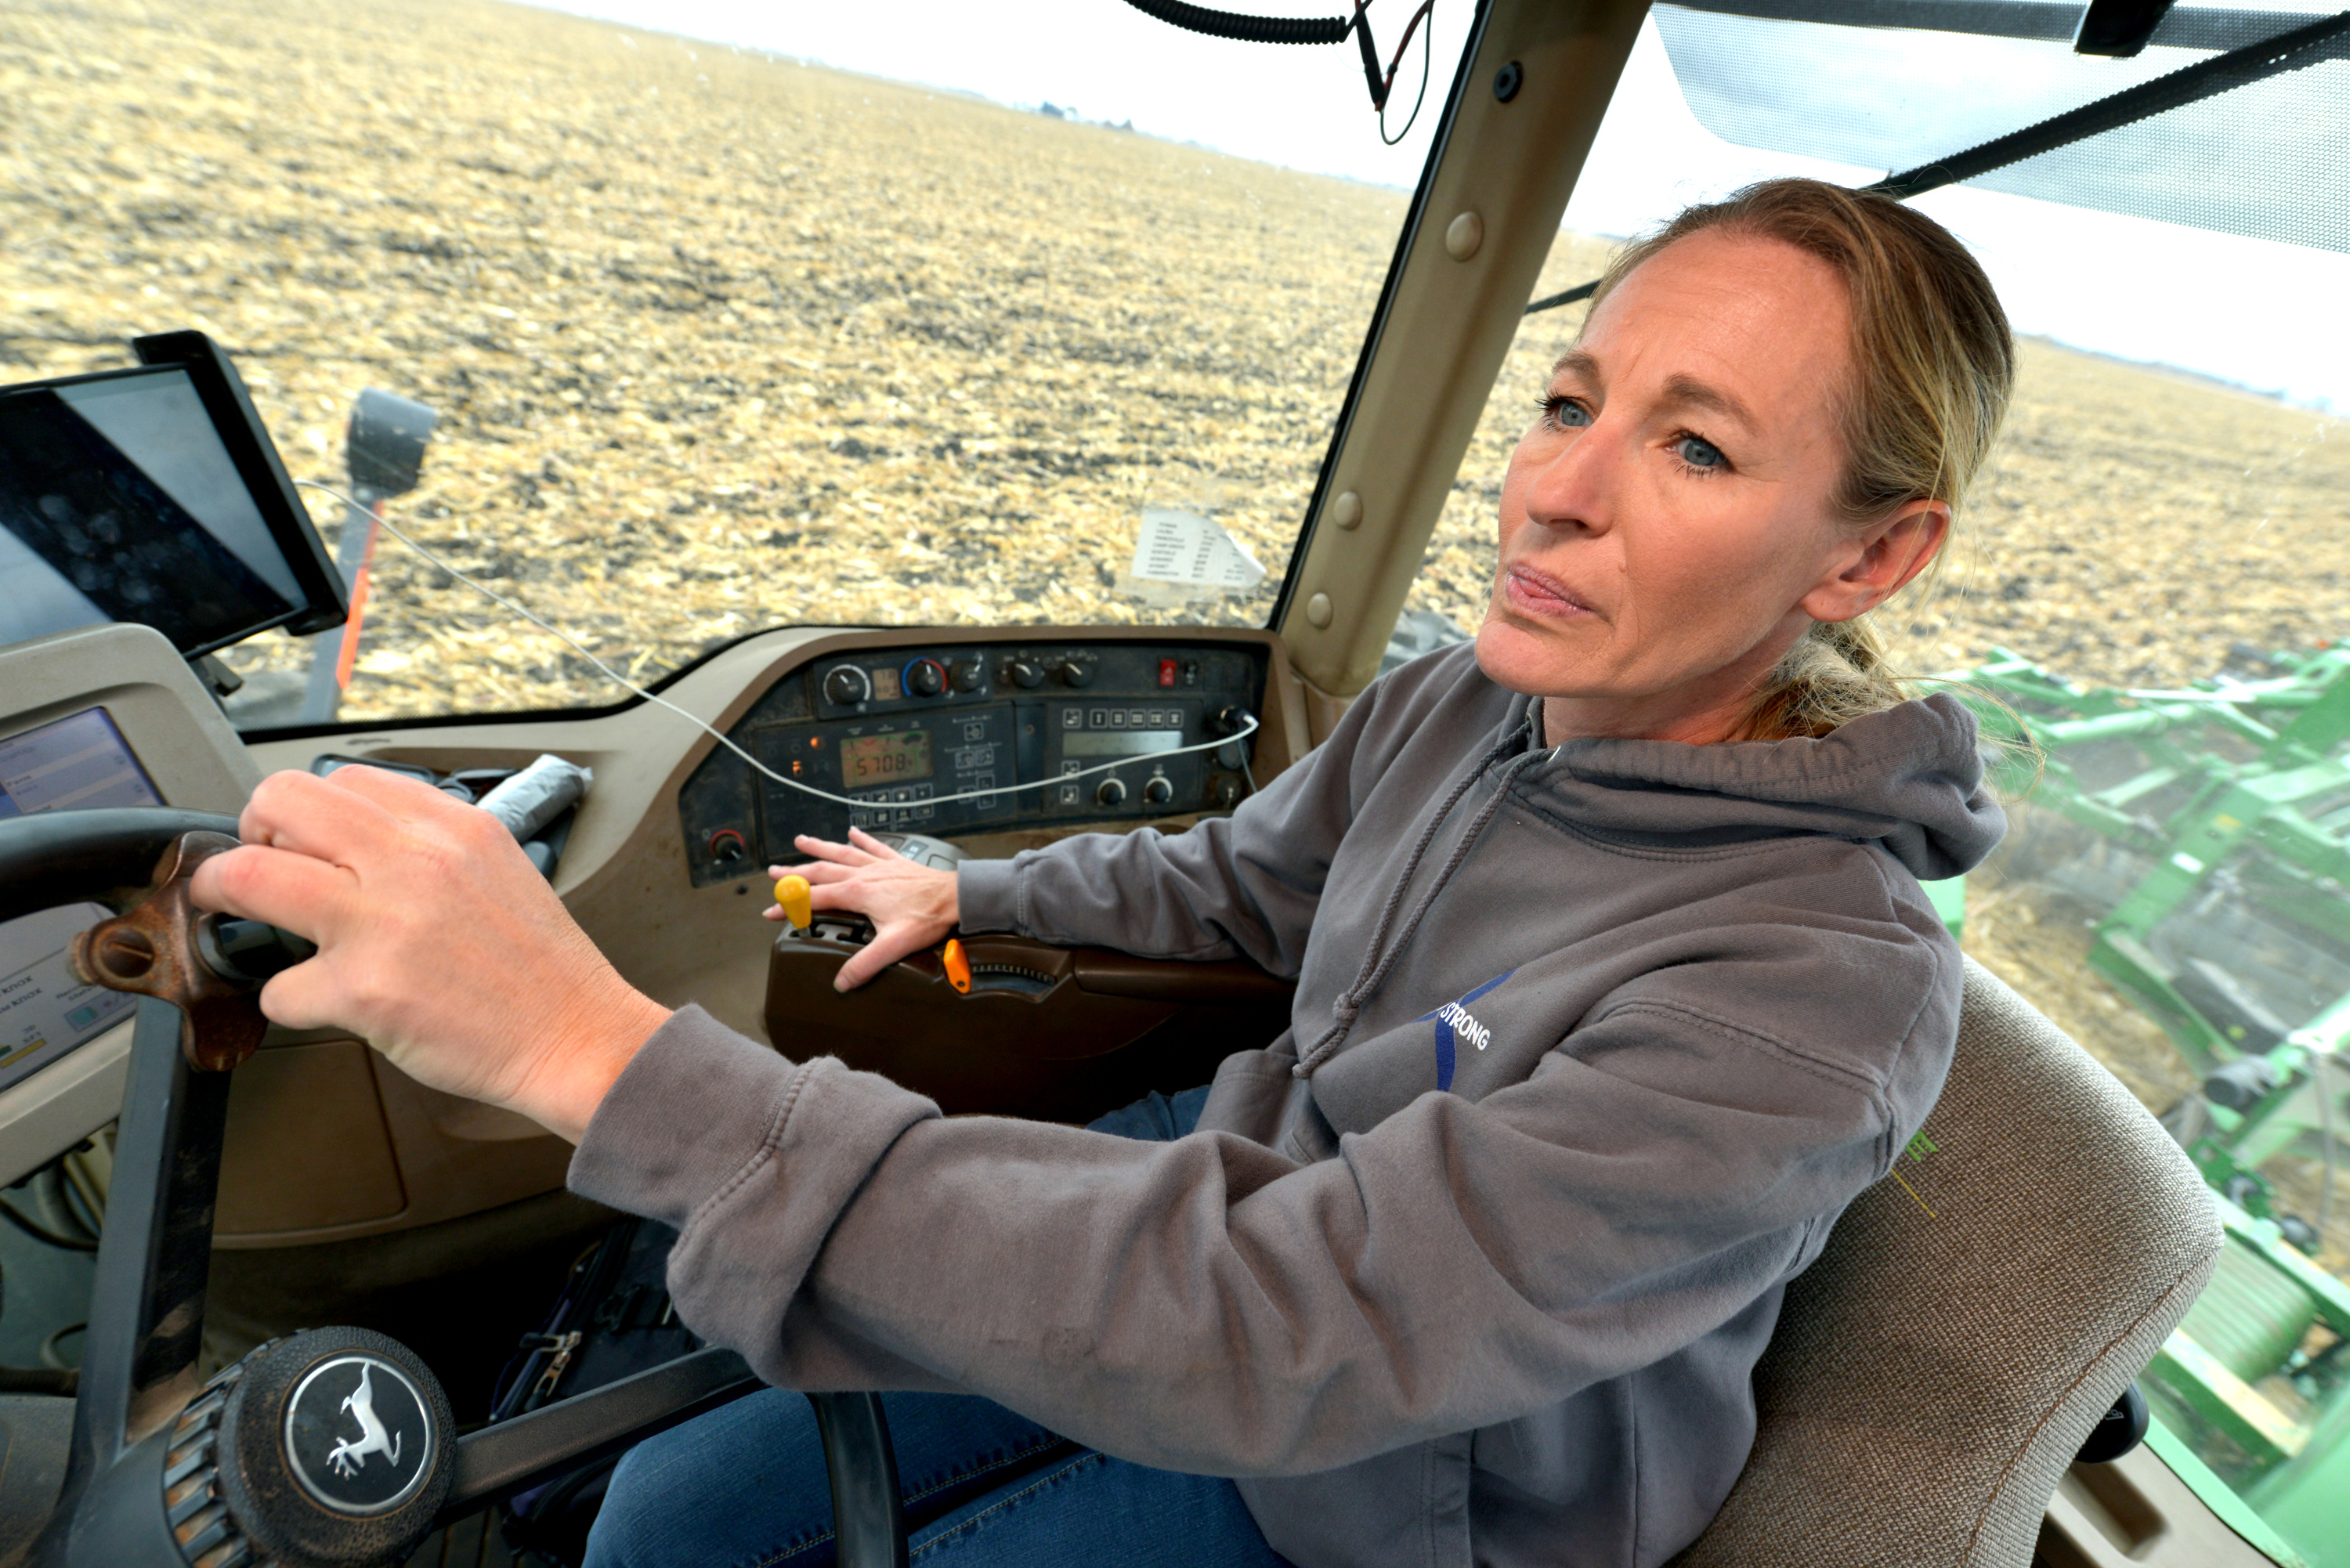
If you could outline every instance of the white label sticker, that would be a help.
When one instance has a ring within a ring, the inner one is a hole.
[[[1264,580],[1266,570],[1248,551],[1211,519],[1195,513],[1167,507],[1151,506],[1144,508],[1128,576],[1137,589],[1169,588],[1190,591],[1187,597],[1250,592]]]

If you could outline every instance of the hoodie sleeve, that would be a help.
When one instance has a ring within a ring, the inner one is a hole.
[[[1056,944],[1101,946],[1148,957],[1208,961],[1243,955],[1277,975],[1295,976],[1331,863],[1364,798],[1413,727],[1399,715],[1428,706],[1476,673],[1472,657],[1438,655],[1376,683],[1353,703],[1330,738],[1225,817],[1210,819],[1183,833],[1084,833],[1005,860],[966,860],[958,869],[962,929],[1010,931]]]
[[[1810,1259],[1843,1205],[1879,1175],[1898,1115],[1882,1082],[1829,1067],[1726,1021],[1638,1002],[1637,992],[1570,1034],[1527,1080],[1479,1101],[1431,1091],[1311,1165],[1224,1133],[1147,1144],[1055,1125],[940,1116],[931,1101],[832,1060],[790,1062],[687,1009],[654,1035],[600,1107],[571,1168],[577,1190],[680,1228],[670,1282],[685,1320],[785,1387],[960,1388],[989,1397],[1077,1440],[1147,1465],[1235,1476],[1312,1473],[1417,1440],[1514,1418],[1668,1355],[1728,1321]],[[1956,989],[1908,1012],[1909,1040],[1886,1043],[1930,1102],[1955,1036]]]

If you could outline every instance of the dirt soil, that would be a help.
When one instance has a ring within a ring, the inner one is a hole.
[[[441,412],[421,489],[392,508],[430,543],[645,676],[765,624],[1150,619],[1114,587],[1146,501],[1205,504],[1270,573],[1258,590],[1173,615],[1256,626],[1265,619],[1388,262],[1407,197],[1034,112],[483,0],[421,0],[391,9],[231,0],[198,7],[141,0],[32,1],[0,14],[0,371],[52,374],[124,365],[131,334],[195,325],[230,348],[297,477],[341,479],[341,420],[365,385],[422,400]],[[386,544],[348,713],[361,717],[613,700],[570,655]],[[302,650],[263,639],[233,662],[294,662]]]

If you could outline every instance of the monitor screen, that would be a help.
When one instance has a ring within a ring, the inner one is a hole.
[[[162,364],[126,372],[0,389],[0,645],[91,624],[127,620],[155,626],[186,654],[208,650],[296,618],[310,602],[279,537],[264,514],[185,365]]]
[[[0,1089],[5,1089],[94,1038],[128,1016],[137,997],[75,981],[66,963],[70,939],[109,913],[102,904],[86,903],[47,909],[0,924]],[[106,711],[94,708],[0,741],[0,817],[66,809],[165,804]]]
[[[842,740],[838,749],[846,784],[852,789],[931,777],[931,739],[927,732],[910,731]]]
[[[1151,754],[1177,751],[1184,744],[1184,735],[1181,730],[1135,731],[1072,732],[1062,735],[1062,753],[1065,757],[1117,757]]]

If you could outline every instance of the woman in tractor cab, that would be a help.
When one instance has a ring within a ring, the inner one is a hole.
[[[1957,1038],[1960,960],[1918,883],[1967,870],[1999,839],[1967,711],[1950,696],[1909,700],[1862,619],[1933,561],[2005,409],[2013,361],[2006,319],[1981,270],[1933,221],[1882,198],[1783,180],[1691,210],[1616,260],[1511,463],[1501,501],[1498,576],[1480,636],[1375,682],[1322,746],[1233,813],[1176,836],[1090,835],[948,873],[911,865],[868,839],[803,843],[816,908],[864,911],[878,935],[840,973],[847,988],[961,926],[1180,959],[1243,956],[1299,981],[1290,1034],[1226,1059],[1212,1085],[1079,1127],[940,1114],[922,1096],[823,1056],[822,1040],[757,1043],[634,992],[591,946],[498,824],[375,768],[266,780],[243,818],[247,846],[204,865],[198,899],[312,936],[319,955],[270,982],[264,1009],[287,1025],[351,1027],[423,1082],[520,1111],[576,1141],[575,1189],[678,1228],[670,1283],[685,1321],[784,1388],[884,1388],[923,1558],[982,1564],[1662,1563],[1702,1531],[1738,1477],[1755,1430],[1751,1376],[1792,1279],[1928,1115]],[[618,1470],[590,1553],[600,1564],[803,1564],[830,1556],[828,1492],[806,1401],[766,1392],[641,1445]],[[449,930],[479,933],[452,963]]]

